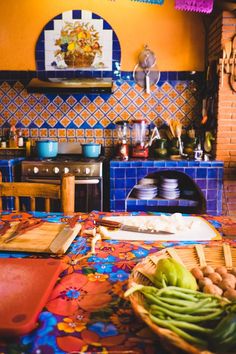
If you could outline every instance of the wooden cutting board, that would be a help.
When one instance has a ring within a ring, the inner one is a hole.
[[[161,233],[157,234],[153,233],[153,234],[142,232],[133,232],[116,229],[112,230],[106,227],[102,226],[99,227],[99,232],[103,238],[109,239],[120,240],[129,240],[152,241],[198,241],[215,240],[219,240],[222,238],[219,232],[207,221],[201,217],[189,216],[183,216],[183,221],[188,225],[193,225],[185,230],[178,230],[172,234]],[[161,222],[161,216],[146,215],[144,216],[119,216],[105,217],[104,219],[120,222],[127,225],[133,225],[138,226],[143,224],[148,221]]]
[[[45,222],[39,225],[38,227],[28,231],[11,241],[7,243],[4,243],[4,240],[13,232],[17,225],[17,222],[11,222],[11,228],[2,236],[0,236],[0,250],[7,251],[35,252],[46,253],[64,254],[72,242],[78,234],[81,228],[81,226],[78,222],[73,229],[69,228],[67,224]]]
[[[0,261],[0,296],[1,300],[0,313],[0,336],[3,337],[16,336],[26,334],[35,328],[39,312],[42,310],[55,284],[62,269],[62,265],[59,260],[51,259],[34,259],[30,258],[26,259],[8,258],[2,258]]]

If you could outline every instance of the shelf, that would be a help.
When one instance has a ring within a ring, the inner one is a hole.
[[[18,147],[14,148],[12,147],[8,147],[4,148],[0,147],[0,150],[22,150],[23,151],[27,149],[23,147],[24,148]]]

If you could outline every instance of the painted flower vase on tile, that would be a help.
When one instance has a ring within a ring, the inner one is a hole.
[[[85,23],[76,22],[74,23],[68,21],[61,31],[61,36],[56,40],[55,44],[61,48],[55,52],[55,57],[62,57],[68,67],[90,67],[93,63],[96,55],[102,53],[101,47],[99,43],[99,34],[92,25]]]

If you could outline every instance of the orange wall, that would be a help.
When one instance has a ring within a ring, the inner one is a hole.
[[[73,9],[86,9],[96,13],[107,21],[115,31],[121,44],[121,69],[125,71],[132,71],[137,61],[137,56],[145,43],[156,53],[158,66],[161,71],[204,70],[204,58],[205,36],[202,15],[174,10],[174,0],[166,0],[162,6],[136,2],[128,0],[7,0],[1,1],[0,10],[0,70],[35,70],[35,47],[39,34],[47,23],[55,16],[65,11]]]

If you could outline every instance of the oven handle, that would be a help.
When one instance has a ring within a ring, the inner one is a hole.
[[[75,184],[81,185],[84,184],[82,185],[91,184],[97,184],[101,181],[98,179],[77,179],[79,180],[75,180]]]
[[[24,180],[28,182],[43,183],[47,183],[60,184],[60,180],[52,179],[51,180],[47,179],[32,179],[28,178]],[[75,184],[80,185],[93,184],[97,184],[101,181],[98,179],[75,179]]]

